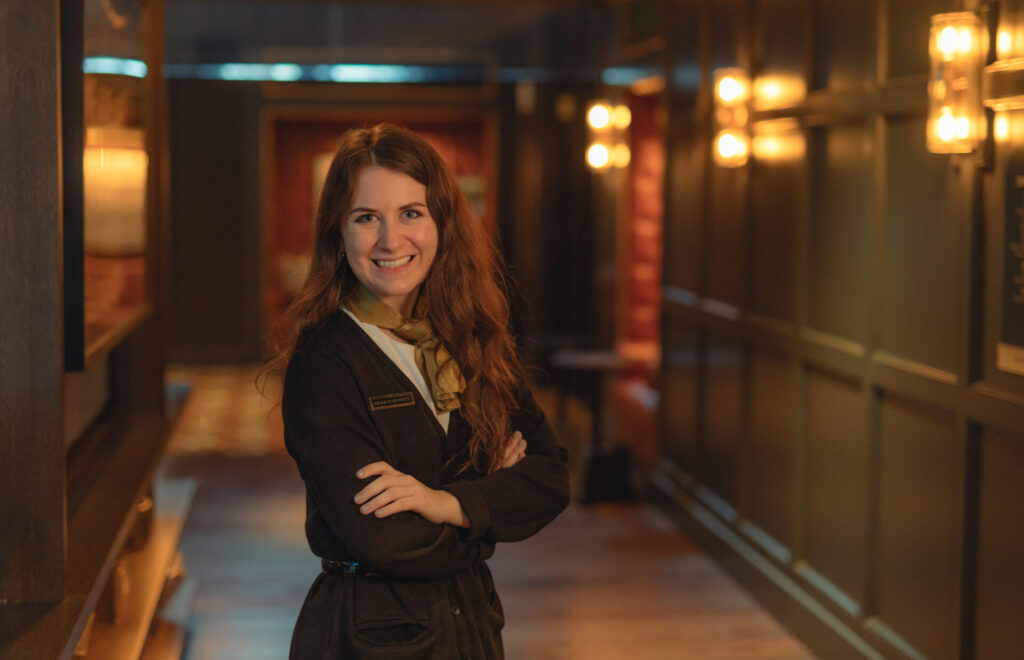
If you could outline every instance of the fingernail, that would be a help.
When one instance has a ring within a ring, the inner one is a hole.
[[[362,512],[366,512],[369,508],[369,506],[368,505],[364,505],[360,507],[360,509]]]
[[[363,469],[356,472],[357,477],[363,477],[364,473]]]
[[[361,496],[357,495],[353,498],[353,499],[356,504],[360,503],[362,499]]]

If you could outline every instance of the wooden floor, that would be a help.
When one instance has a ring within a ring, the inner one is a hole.
[[[532,540],[500,546],[490,562],[506,612],[505,645],[509,660],[578,659],[623,659],[792,660],[814,657],[660,514],[645,504],[574,506]],[[188,660],[278,660],[286,657],[292,627],[306,590],[320,570],[303,538],[304,492],[293,463],[281,448],[279,423],[258,400],[253,403],[252,368],[175,369],[174,378],[191,378],[195,390],[182,415],[164,472],[198,477],[200,485],[182,542],[189,573],[201,582],[186,653]]]

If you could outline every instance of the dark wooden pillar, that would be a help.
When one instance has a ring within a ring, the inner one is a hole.
[[[18,542],[0,544],[0,602],[60,601],[64,588],[65,545],[64,448],[62,437],[63,330],[62,323],[62,195],[60,134],[59,13],[57,0],[4,0],[0,5],[0,107],[4,108],[0,129],[0,275],[0,467],[0,535]]]

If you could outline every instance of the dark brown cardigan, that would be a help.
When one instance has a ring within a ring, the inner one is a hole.
[[[458,411],[452,412],[447,434],[413,384],[348,315],[340,310],[319,327],[304,334],[286,372],[282,406],[286,447],[296,462],[307,487],[306,535],[313,553],[325,559],[360,562],[378,576],[352,577],[323,573],[313,583],[298,618],[292,641],[291,658],[305,660],[333,658],[404,659],[502,658],[503,612],[485,561],[494,553],[495,543],[525,539],[538,531],[566,507],[570,498],[566,454],[525,384],[518,389],[518,408],[512,412],[512,428],[522,432],[527,441],[527,456],[516,465],[485,476],[471,469],[457,474],[465,458],[470,429]],[[360,514],[352,496],[369,482],[355,478],[357,469],[381,459],[432,488],[445,488],[458,498],[472,525],[468,529],[430,523],[416,513],[402,512],[383,519]]]

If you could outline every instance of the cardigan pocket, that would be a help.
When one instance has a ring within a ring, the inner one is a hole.
[[[425,582],[390,580],[386,578],[365,576],[354,578],[352,606],[354,630],[354,640],[358,657],[392,657],[393,653],[401,650],[401,657],[420,657],[418,653],[427,653],[436,640],[435,630],[430,621],[430,595],[429,584]]]

